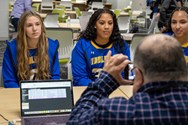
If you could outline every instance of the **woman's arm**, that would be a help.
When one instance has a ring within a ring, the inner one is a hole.
[[[4,53],[3,63],[2,67],[2,71],[4,83],[4,87],[7,88],[18,88],[19,86],[18,82],[19,83],[17,76],[17,72],[13,64],[13,60],[12,55],[10,51],[10,47],[9,49],[7,44],[7,47]]]
[[[51,66],[52,64],[51,75],[51,79],[60,79],[60,70],[59,59],[58,55],[60,55],[58,53],[59,43],[57,40],[53,42],[56,44],[50,45],[50,48],[49,48],[52,52],[55,48],[55,52],[53,53],[55,53],[52,57],[52,62]]]
[[[72,58],[71,62],[72,68],[72,73],[73,77],[74,85],[81,86],[86,86],[91,82],[92,82],[91,78],[90,80],[91,72],[88,67],[89,67],[89,63],[87,59],[85,58],[87,57],[85,51],[84,53],[83,47],[81,43],[81,41],[79,41],[76,45],[72,52]]]

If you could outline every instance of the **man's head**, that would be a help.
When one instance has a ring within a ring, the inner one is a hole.
[[[174,81],[181,80],[186,80],[188,76],[187,77],[187,72],[185,59],[184,56],[183,51],[178,41],[174,38],[170,36],[159,34],[157,35],[151,35],[143,39],[136,49],[134,58],[134,62],[136,75],[134,83],[134,93],[144,84],[146,83],[160,81],[167,81],[176,80]]]

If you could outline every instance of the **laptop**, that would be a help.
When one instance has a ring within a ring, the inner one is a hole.
[[[21,81],[20,84],[20,89],[21,113],[22,125],[65,125],[69,117],[70,113],[72,110],[74,102],[73,101],[73,93],[72,84],[71,80],[40,80],[38,81]]]

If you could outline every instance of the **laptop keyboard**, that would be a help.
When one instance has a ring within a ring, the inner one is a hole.
[[[30,117],[32,116],[27,117],[23,117],[22,120],[22,125],[66,125],[66,123],[69,117],[68,113],[67,115],[57,115],[41,116],[34,116]]]

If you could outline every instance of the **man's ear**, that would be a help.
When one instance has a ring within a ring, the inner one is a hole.
[[[135,69],[135,76],[133,88],[133,95],[137,92],[140,87],[144,84],[144,78],[142,73],[140,69],[136,68]]]

